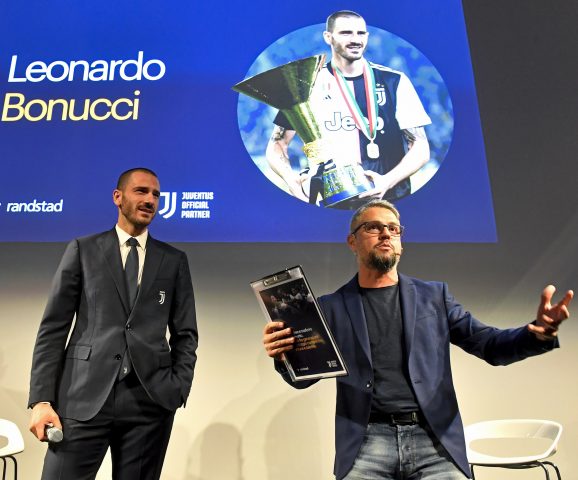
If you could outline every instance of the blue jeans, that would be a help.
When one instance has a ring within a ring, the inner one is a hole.
[[[392,425],[377,423],[370,423],[367,428],[365,438],[352,468],[343,480],[463,480],[467,478],[464,474],[450,459],[448,454],[429,430],[420,425]]]

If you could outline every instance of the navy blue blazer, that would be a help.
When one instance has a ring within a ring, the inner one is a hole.
[[[157,403],[168,410],[174,410],[185,403],[190,390],[195,364],[198,339],[193,291],[186,254],[169,245],[148,237],[141,283],[135,305],[130,310],[116,230],[112,230],[103,233],[73,240],[67,247],[53,281],[52,290],[40,325],[33,356],[31,375],[29,405],[41,401],[50,401],[60,416],[83,421],[94,417],[102,407],[118,374],[123,354],[126,350],[136,374],[150,397]],[[170,333],[168,343],[166,337],[167,327]]]
[[[460,469],[469,477],[470,471],[466,455],[463,427],[453,384],[450,360],[450,342],[494,365],[504,365],[551,350],[558,343],[539,341],[525,326],[509,329],[499,329],[485,325],[476,319],[459,304],[448,291],[446,283],[424,281],[399,274],[399,289],[409,377],[422,413],[434,434]],[[342,479],[351,469],[361,446],[369,419],[373,388],[373,371],[368,333],[357,276],[333,294],[320,297],[319,302],[349,370],[349,376],[337,378],[337,393],[335,419],[336,451],[334,472],[338,480]],[[294,388],[305,388],[316,382],[292,382],[280,361],[275,367]]]

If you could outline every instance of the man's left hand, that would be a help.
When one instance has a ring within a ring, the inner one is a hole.
[[[535,323],[528,325],[528,329],[535,334],[538,339],[543,340],[551,340],[557,336],[559,325],[570,316],[568,306],[573,297],[573,290],[568,290],[560,302],[552,305],[552,298],[556,290],[553,285],[549,285],[542,291],[541,300],[538,308],[537,317]]]
[[[373,182],[374,188],[366,191],[359,195],[359,198],[370,198],[381,199],[385,194],[388,190],[395,186],[395,183],[389,174],[381,175],[373,171],[369,170],[365,170],[364,172],[368,179]]]

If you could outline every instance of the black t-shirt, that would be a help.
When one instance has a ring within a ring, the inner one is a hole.
[[[407,368],[407,363],[398,285],[379,288],[360,288],[369,336],[374,374],[372,412],[384,414],[417,411],[419,407],[410,383]]]

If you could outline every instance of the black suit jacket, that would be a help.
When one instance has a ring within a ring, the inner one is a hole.
[[[165,409],[174,410],[185,403],[190,390],[195,365],[198,340],[192,284],[186,254],[148,236],[145,261],[138,295],[134,308],[130,312],[117,234],[114,229],[103,233],[74,240],[67,246],[53,281],[52,290],[40,325],[33,356],[29,404],[49,400],[61,416],[78,420],[87,420],[95,416],[103,405],[118,374],[123,354],[127,350],[136,374],[151,398]],[[167,327],[171,338],[166,340]],[[69,341],[67,339],[74,324]]]
[[[399,274],[399,287],[409,379],[419,404],[421,411],[432,431],[460,469],[470,477],[470,472],[466,454],[463,427],[453,383],[450,361],[450,342],[494,365],[504,365],[553,349],[558,342],[541,342],[525,327],[502,330],[485,325],[476,319],[459,304],[448,291],[445,283],[424,281]],[[336,451],[334,472],[338,480],[343,478],[351,468],[362,444],[370,414],[373,391],[373,371],[369,338],[357,276],[333,294],[320,297],[319,302],[349,370],[349,376],[337,378],[337,394],[335,419]],[[276,367],[286,381],[296,388],[305,388],[315,382],[292,382],[283,365],[277,361]]]

